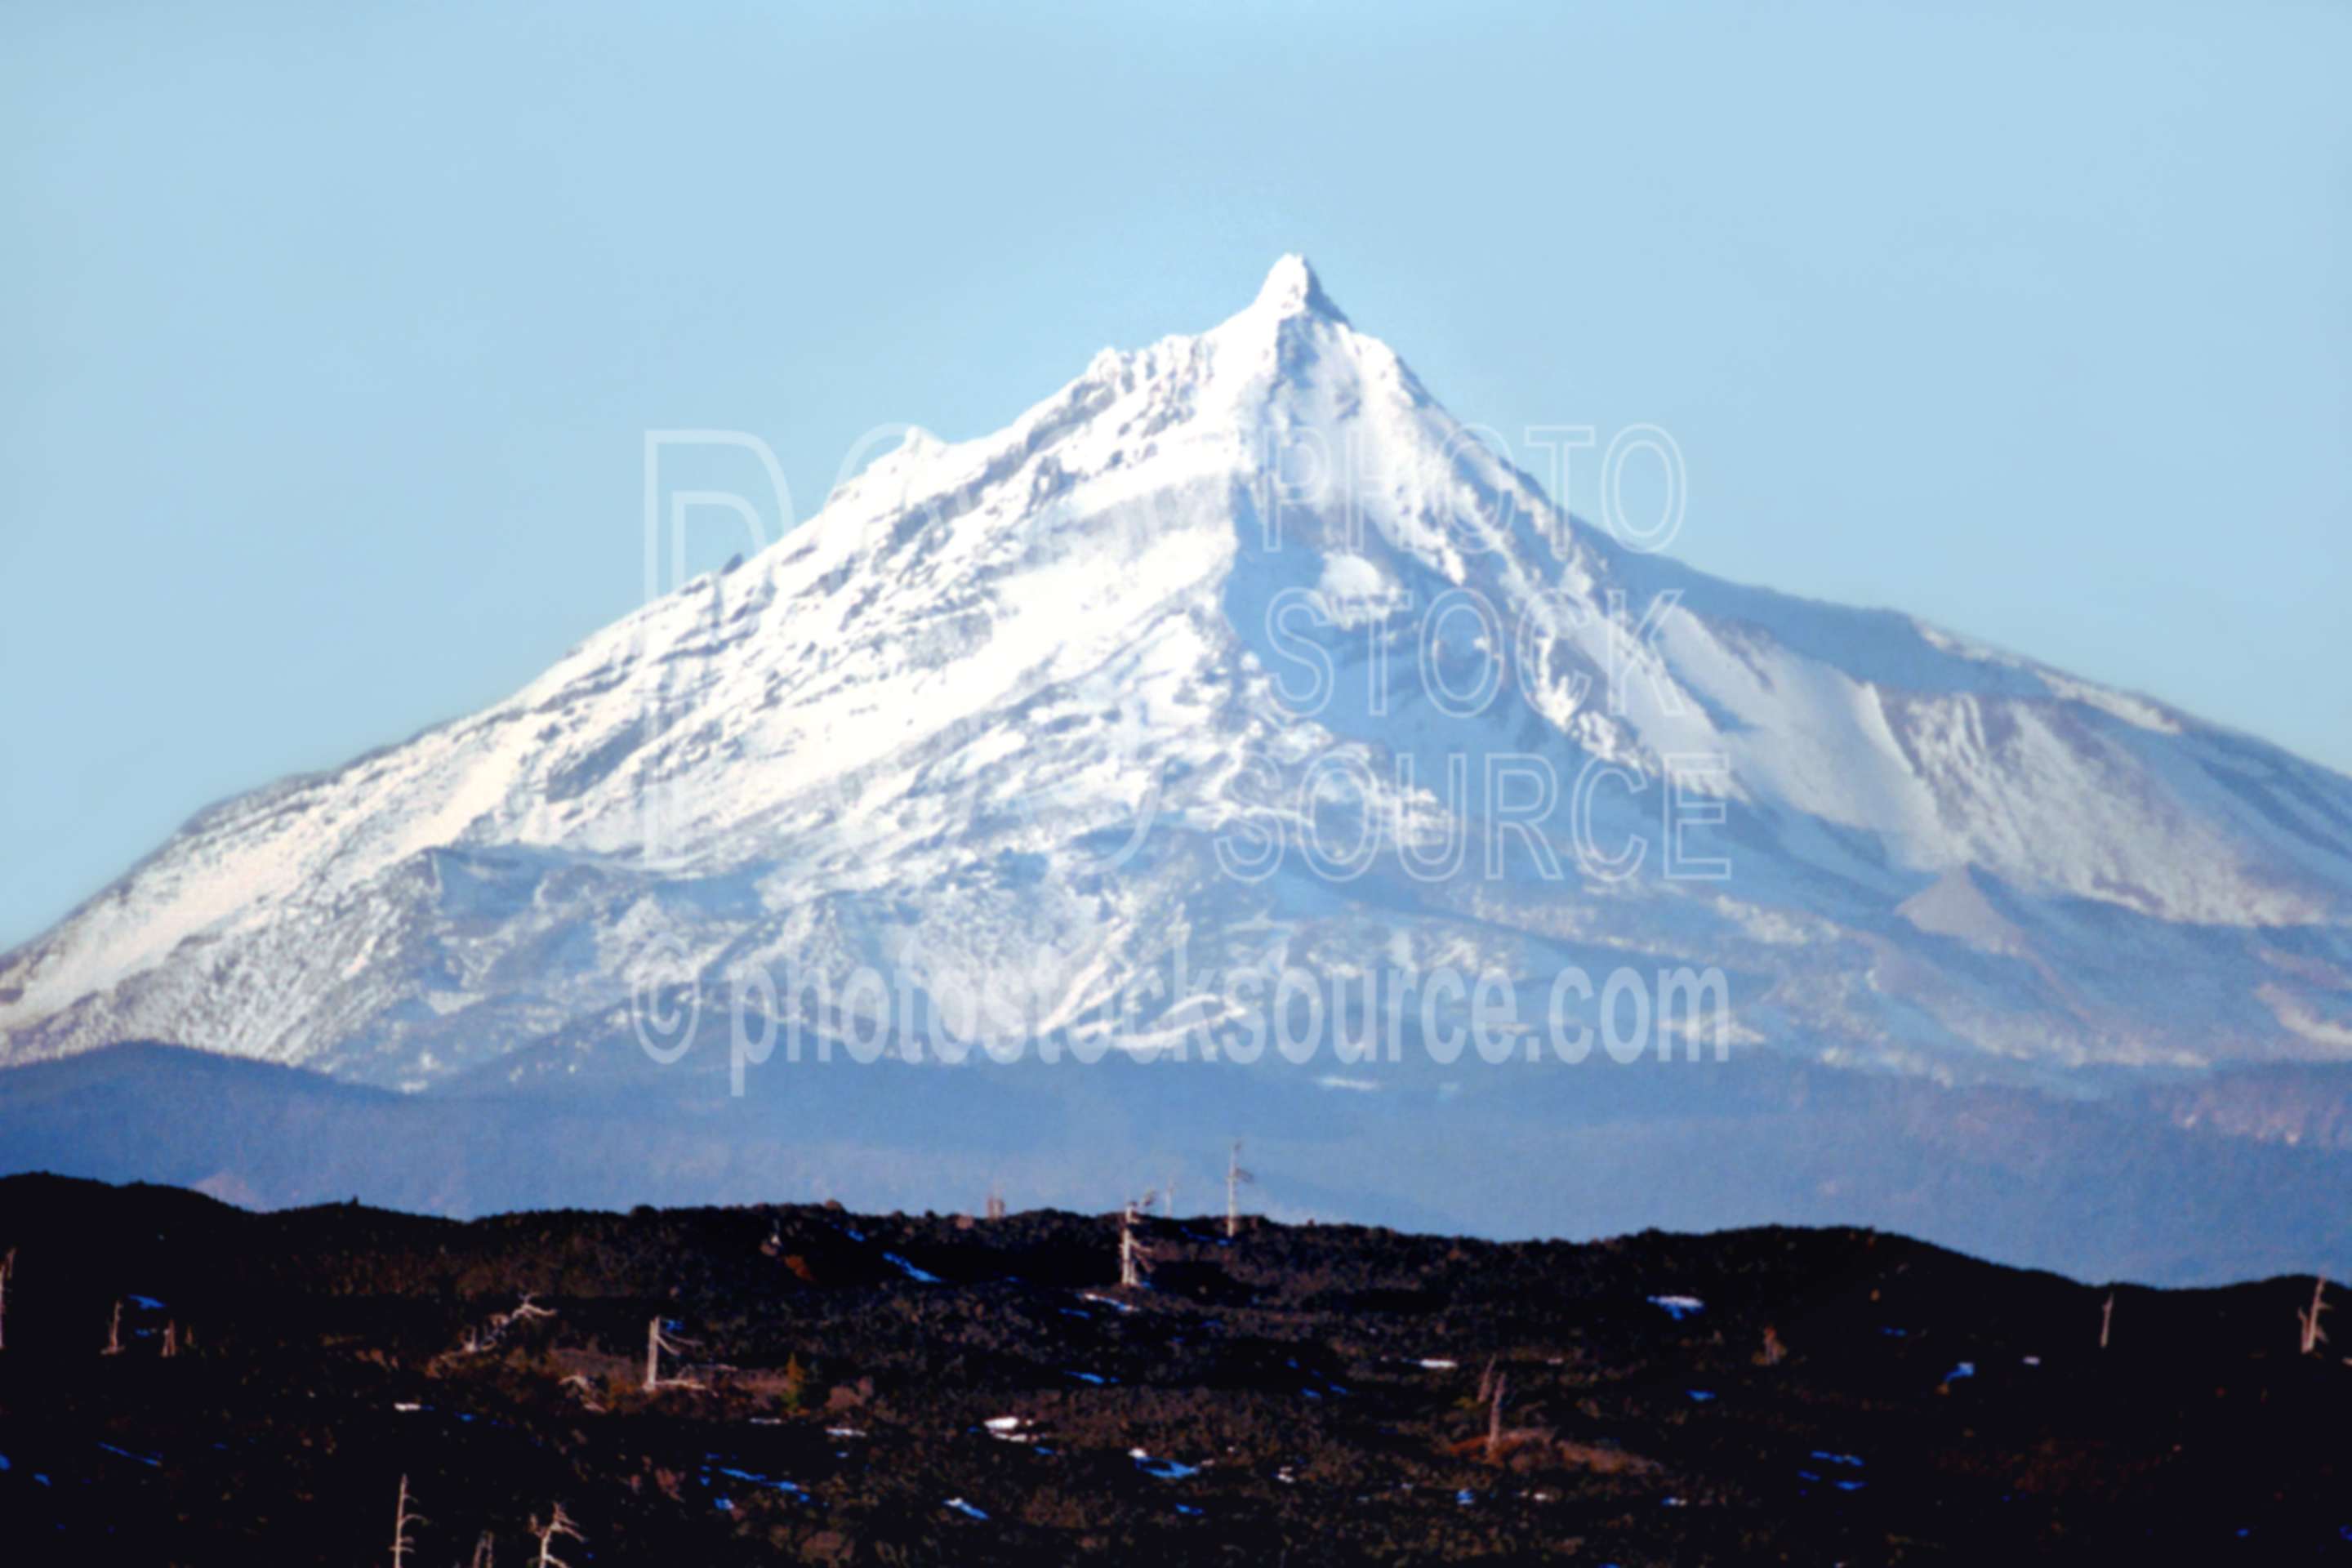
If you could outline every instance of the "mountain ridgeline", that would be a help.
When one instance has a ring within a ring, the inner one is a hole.
[[[1303,261],[1286,258],[1243,311],[1204,333],[1102,355],[999,433],[951,444],[916,430],[764,552],[684,584],[583,641],[513,697],[325,773],[286,780],[214,806],[48,932],[0,959],[0,1110],[60,1168],[203,1181],[276,1204],[339,1185],[458,1214],[523,1203],[800,1196],[953,1205],[992,1180],[1064,1203],[1156,1176],[1139,1160],[1203,1161],[1234,1132],[1292,1154],[1295,1210],[1510,1235],[1860,1217],[2018,1260],[2175,1279],[2352,1263],[2315,1195],[2341,1179],[2336,1066],[2352,1044],[2352,781],[2251,738],[1885,611],[1851,609],[1721,582],[1570,515],[1339,310]],[[163,1087],[269,1106],[250,1126],[194,1127],[143,1151],[74,1104],[162,1102]],[[1316,979],[1320,1051],[1232,1060],[1289,972]],[[1017,1066],[894,1059],[942,1017],[1024,1051]],[[769,1048],[779,1016],[827,1041],[873,1040],[885,1062],[820,1068]],[[1696,977],[1704,1017],[1609,990],[1616,974]],[[1485,981],[1522,1027],[1493,1053],[1458,1048]],[[168,1052],[67,1059],[148,1039],[312,1075],[246,1077]],[[1660,1032],[1655,1049],[1606,1052],[1623,1002]],[[1331,1041],[1370,1021],[1397,1042],[1369,1060],[1341,1059]],[[1581,1056],[1544,1037],[1564,994],[1584,1032]],[[1402,1004],[1341,993],[1367,976],[1408,981]],[[339,1154],[323,1126],[401,1130]]]

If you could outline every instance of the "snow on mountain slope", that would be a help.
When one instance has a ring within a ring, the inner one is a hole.
[[[1290,257],[1244,310],[1204,334],[1098,356],[1078,378],[994,436],[948,445],[917,431],[761,555],[691,583],[587,639],[512,699],[324,773],[288,780],[214,807],[51,931],[0,961],[0,1060],[50,1057],[127,1037],[160,1037],[390,1083],[426,1083],[562,1030],[625,1028],[631,978],[652,954],[718,988],[752,963],[803,976],[870,965],[941,996],[1020,983],[1019,1028],[1137,1036],[1171,1024],[1166,1003],[1107,1022],[1102,1007],[1171,960],[1224,977],[1288,961],[1344,975],[1372,963],[1492,966],[1538,989],[1562,963],[1721,964],[1741,1039],[1958,1076],[2345,1053],[2352,1030],[2352,782],[2252,740],[1880,611],[1856,611],[1719,582],[1572,521],[1439,406],[1390,349],[1358,331]],[[1268,877],[1237,876],[1219,857],[1310,817],[1343,847],[1368,823],[1391,841],[1352,878],[1287,857]],[[1662,876],[1665,758],[1720,758],[1685,786],[1723,800],[1722,825],[1684,830],[1689,853],[1728,859],[1720,880]],[[1572,781],[1595,763],[1624,768],[1590,794],[1594,845],[1648,845],[1643,868],[1619,880],[1577,852]]]

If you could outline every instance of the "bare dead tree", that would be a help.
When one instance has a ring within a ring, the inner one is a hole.
[[[2298,1309],[2297,1315],[2301,1327],[2300,1342],[2301,1353],[2308,1355],[2317,1353],[2318,1345],[2327,1342],[2328,1337],[2320,1324],[2320,1315],[2333,1307],[2323,1300],[2326,1283],[2325,1276],[2316,1277],[2311,1304],[2307,1309]]]
[[[1123,1210],[1119,1236],[1119,1284],[1123,1287],[1139,1287],[1151,1267],[1151,1250],[1135,1235],[1140,1207],[1150,1204],[1153,1195],[1148,1193],[1139,1204],[1130,1199]]]
[[[104,1355],[114,1355],[121,1353],[122,1348],[120,1336],[124,1302],[119,1298],[113,1307],[107,1342],[100,1352]]]
[[[486,1531],[479,1536],[468,1568],[494,1568],[494,1537],[491,1531]]]
[[[987,1220],[992,1222],[1003,1220],[1007,1213],[1006,1203],[1000,1191],[992,1186],[987,1197],[984,1213]]]
[[[520,1297],[517,1306],[507,1312],[494,1315],[490,1321],[492,1327],[501,1333],[517,1322],[551,1318],[556,1315],[555,1310],[536,1305],[535,1293],[526,1292]]]
[[[529,1531],[539,1541],[539,1552],[535,1561],[535,1568],[571,1568],[562,1560],[553,1555],[552,1543],[555,1539],[563,1538],[584,1542],[584,1537],[559,1501],[554,1506],[551,1519],[543,1525],[534,1514]]]
[[[1172,1220],[1175,1215],[1175,1204],[1176,1176],[1172,1173],[1160,1190],[1162,1216]]]
[[[555,1317],[555,1310],[537,1305],[534,1293],[526,1292],[520,1297],[517,1306],[504,1312],[493,1313],[483,1326],[467,1325],[461,1336],[456,1353],[468,1356],[485,1353],[499,1345],[515,1324]]]
[[[412,1526],[427,1521],[412,1511],[411,1505],[413,1500],[408,1487],[408,1479],[404,1473],[400,1480],[395,1519],[395,1532],[391,1552],[392,1568],[403,1568],[409,1553],[415,1549],[409,1533]]]
[[[666,1333],[663,1318],[657,1312],[649,1323],[644,1391],[650,1394],[666,1387],[698,1389],[705,1386],[702,1383],[682,1376],[664,1378],[660,1373],[660,1358],[666,1352],[675,1356],[690,1348],[698,1348],[696,1341],[671,1338]]]
[[[1488,1423],[1486,1442],[1486,1458],[1490,1465],[1499,1461],[1504,1442],[1503,1410],[1508,1385],[1507,1375],[1497,1374],[1494,1377],[1488,1399]]]
[[[2112,1289],[2108,1294],[2103,1306],[2099,1342],[2099,1347],[2103,1352],[2109,1347],[2113,1315],[2116,1302],[2115,1293]]]
[[[166,1359],[177,1357],[180,1346],[176,1320],[168,1321],[162,1343],[161,1355]]]
[[[1226,1225],[1226,1236],[1229,1240],[1237,1237],[1239,1229],[1238,1192],[1242,1185],[1255,1183],[1256,1179],[1254,1174],[1240,1166],[1238,1159],[1243,1142],[1237,1139],[1233,1142],[1229,1158],[1229,1166],[1226,1182],[1228,1196]]]

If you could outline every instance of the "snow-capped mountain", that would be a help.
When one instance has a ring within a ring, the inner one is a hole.
[[[1573,520],[1440,406],[1392,351],[1351,324],[1292,257],[1244,310],[1203,334],[1111,353],[999,434],[951,445],[915,432],[765,552],[691,582],[587,639],[513,698],[325,773],[286,780],[214,807],[52,931],[0,961],[0,1060],[27,1060],[146,1037],[390,1084],[430,1084],[543,1038],[628,1032],[632,987],[652,973],[726,996],[756,967],[781,981],[872,968],[935,998],[982,995],[993,1030],[1161,1038],[1181,1023],[1163,977],[1180,949],[1217,1014],[1234,977],[1285,963],[1339,977],[1379,964],[1505,973],[1538,995],[1562,965],[1719,965],[1739,1043],[1967,1078],[2041,1075],[2086,1064],[2199,1064],[2352,1055],[2352,781],[2251,739],[1916,622],[1726,584]],[[1310,863],[1298,839],[1310,820],[1339,851],[1371,843],[1364,868]],[[1691,864],[1723,860],[1725,875],[1665,875],[1669,843]]]

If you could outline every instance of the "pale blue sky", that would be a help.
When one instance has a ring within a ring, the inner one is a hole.
[[[717,5],[348,8],[19,5],[0,24],[0,945],[34,934],[213,799],[292,770],[325,766],[505,694],[640,592],[640,432],[703,424],[762,434],[809,510],[861,432],[902,419],[958,437],[990,430],[1076,373],[1097,348],[1203,328],[1244,303],[1278,252],[1304,249],[1357,323],[1391,341],[1457,415],[1497,427],[1656,421],[1678,436],[1691,473],[1682,556],[1733,578],[1906,610],[2352,767],[2352,13],[2338,5],[1981,7],[1069,7],[988,14]]]

